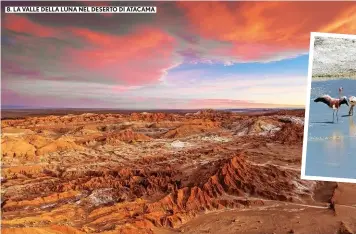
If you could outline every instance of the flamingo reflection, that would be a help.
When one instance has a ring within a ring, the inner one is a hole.
[[[355,137],[356,135],[356,126],[352,117],[350,115],[349,120],[349,134],[351,138],[352,136]]]
[[[327,156],[327,164],[336,166],[340,164],[340,156],[343,156],[345,152],[345,148],[344,137],[340,131],[334,131],[330,137],[325,142],[324,154]]]

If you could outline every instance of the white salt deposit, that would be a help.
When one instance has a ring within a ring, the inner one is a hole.
[[[182,142],[178,140],[171,143],[171,145],[172,147],[177,148],[182,148],[186,146],[186,143],[184,142]]]

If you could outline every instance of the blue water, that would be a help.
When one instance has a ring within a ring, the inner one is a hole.
[[[356,111],[353,116],[348,116],[349,107],[343,104],[339,110],[339,121],[332,122],[332,111],[325,103],[314,103],[314,99],[319,96],[327,94],[333,97],[338,97],[338,87],[344,87],[343,95],[348,97],[352,95],[356,95],[356,80],[343,80],[336,80],[317,82],[312,82],[310,103],[309,124],[305,174],[308,176],[317,176],[356,179]]]

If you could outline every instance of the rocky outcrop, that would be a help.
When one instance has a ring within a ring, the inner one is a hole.
[[[35,156],[36,148],[35,146],[22,139],[11,138],[7,138],[2,140],[1,149],[2,147],[2,155],[6,157],[17,158],[26,158],[30,160]]]
[[[168,131],[162,135],[162,137],[167,138],[181,138],[196,134],[199,134],[207,132],[211,132],[218,129],[220,127],[220,123],[219,122],[215,122],[208,120],[192,120],[188,122],[171,130]]]
[[[134,132],[131,130],[124,130],[122,131],[115,132],[108,134],[105,138],[105,140],[107,144],[114,144],[118,142],[135,142],[150,141],[151,139],[151,138],[143,134]]]
[[[84,148],[80,146],[75,143],[73,139],[66,137],[61,137],[46,145],[38,149],[36,152],[37,155],[45,155],[49,153],[60,151],[73,150],[79,150]]]
[[[303,140],[304,130],[304,125],[289,123],[291,124],[285,124],[278,133],[271,138],[284,144],[302,144]]]

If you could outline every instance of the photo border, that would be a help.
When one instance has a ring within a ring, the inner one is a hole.
[[[303,141],[303,147],[301,167],[301,179],[308,180],[328,181],[335,182],[356,183],[356,179],[344,178],[331,177],[313,176],[309,176],[305,175],[306,163],[306,159],[308,136],[309,121],[310,103],[311,90],[312,76],[312,68],[313,62],[314,46],[315,38],[316,36],[333,38],[356,39],[356,35],[348,34],[325,33],[315,32],[311,32],[310,35],[309,61],[308,67],[307,90],[305,108],[304,134]]]

